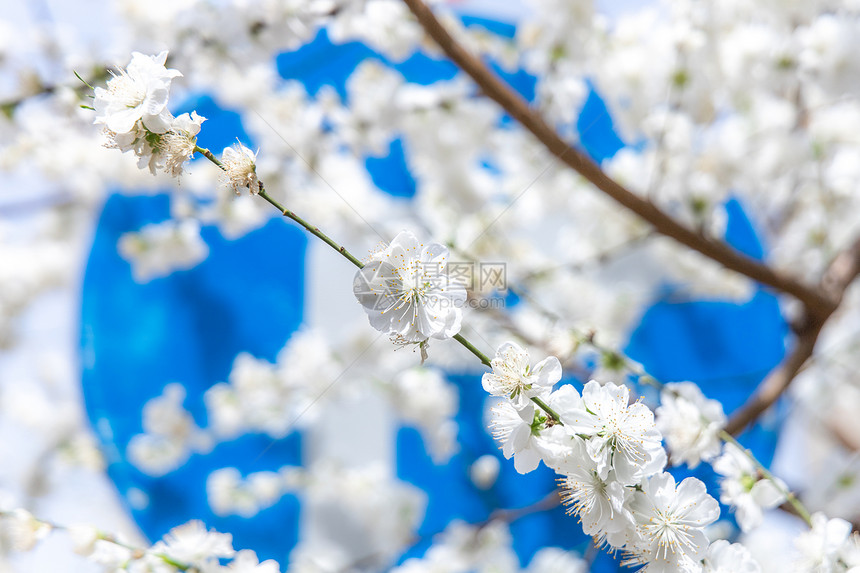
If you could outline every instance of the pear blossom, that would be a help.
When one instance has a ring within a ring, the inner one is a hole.
[[[168,52],[164,51],[156,56],[147,56],[138,52],[133,52],[131,61],[125,70],[120,69],[107,84],[107,88],[95,88],[94,106],[96,113],[95,124],[105,124],[106,129],[118,135],[131,133],[139,120],[147,131],[157,134],[162,134],[169,130],[173,118],[167,108],[167,103],[172,79],[182,75],[178,70],[164,68]]]
[[[223,171],[221,180],[222,186],[232,190],[235,194],[239,195],[243,189],[247,189],[252,195],[258,194],[260,189],[256,169],[256,154],[241,143],[237,143],[223,150],[221,160]]]
[[[190,113],[184,113],[174,119],[170,126],[170,130],[163,135],[160,142],[161,147],[160,151],[164,158],[164,170],[169,174],[175,177],[182,173],[184,164],[190,159],[194,152],[196,145],[196,136],[200,131],[202,122],[207,119],[199,115],[195,110]]]
[[[373,327],[405,342],[423,342],[431,337],[444,339],[456,335],[460,330],[462,318],[462,307],[466,300],[466,292],[463,285],[448,278],[447,267],[449,252],[445,246],[437,243],[420,243],[410,231],[403,231],[397,235],[387,247],[373,254],[370,262],[356,273],[353,286],[353,292],[367,314]]]
[[[624,485],[634,485],[646,477],[662,470],[666,462],[666,455],[661,443],[661,435],[654,422],[653,412],[640,402],[629,404],[629,391],[627,387],[608,383],[603,386],[592,380],[585,385],[582,395],[582,406],[571,412],[565,424],[574,432],[589,437],[587,444],[588,453],[597,464],[597,472],[602,479],[606,479],[610,470],[614,470],[616,479]]]
[[[656,410],[656,425],[664,437],[671,455],[671,461],[674,466],[686,462],[691,469],[697,467],[702,460],[708,461],[719,455],[721,447],[719,435],[727,420],[719,401],[705,398],[698,386],[690,382],[666,384],[661,393],[661,405]]]
[[[765,478],[759,479],[758,471],[749,456],[734,444],[726,443],[722,454],[713,464],[714,470],[723,477],[720,483],[720,501],[734,508],[738,524],[742,531],[746,532],[758,526],[763,518],[763,509],[770,509],[776,507],[786,499],[785,492],[789,488],[780,480],[775,482]]]
[[[704,484],[696,478],[687,478],[677,485],[673,476],[666,471],[643,481],[640,491],[634,492],[629,507],[634,519],[637,538],[630,543],[627,549],[629,556],[628,563],[648,563],[644,571],[651,573],[673,573],[679,571],[700,571],[698,562],[706,556],[709,543],[703,529],[719,517],[719,506],[716,500],[709,495]]]
[[[540,411],[535,408],[534,404],[528,403],[524,408],[516,409],[508,402],[502,402],[496,406],[492,408],[493,418],[491,425],[493,429],[493,437],[502,444],[502,450],[506,459],[514,458],[515,469],[520,473],[528,473],[537,468],[541,460],[541,456],[536,441],[545,418]]]
[[[513,342],[506,342],[498,348],[496,355],[492,360],[492,372],[484,374],[482,378],[483,388],[490,394],[496,396],[507,396],[516,408],[521,408],[526,405],[531,397],[547,395],[552,387],[561,379],[562,372],[559,360],[553,356],[546,358],[531,368],[528,351]]]
[[[560,412],[565,412],[581,404],[578,393],[572,386],[566,385],[549,396],[546,404],[561,417],[562,423],[556,422],[546,413],[530,401],[521,409],[516,409],[510,401],[501,402],[490,409],[493,415],[491,423],[494,438],[502,444],[502,450],[506,459],[514,458],[515,469],[520,473],[527,473],[535,469],[542,460],[547,466],[557,470],[573,453],[571,446],[575,438],[572,428],[564,422],[564,415]]]
[[[624,533],[632,524],[632,516],[625,505],[632,492],[620,484],[611,473],[604,479],[599,476],[596,463],[588,453],[585,443],[577,438],[571,444],[572,454],[556,468],[564,477],[559,480],[562,490],[561,496],[569,514],[575,514],[579,519],[585,533],[606,542],[615,547],[623,545],[626,541]]]

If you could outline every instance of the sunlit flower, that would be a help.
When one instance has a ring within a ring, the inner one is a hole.
[[[173,176],[178,176],[182,173],[184,163],[190,159],[194,152],[197,140],[196,136],[200,131],[202,122],[207,120],[192,110],[191,114],[185,113],[175,118],[172,123],[169,131],[162,136],[160,143],[160,151],[163,157],[165,171]]]
[[[641,491],[634,492],[629,508],[634,518],[639,539],[631,543],[630,563],[647,563],[647,573],[670,573],[698,569],[697,562],[705,557],[709,544],[703,528],[719,518],[719,504],[707,492],[705,485],[697,478],[686,478],[676,487],[675,478],[670,474],[665,472],[642,482]]]
[[[164,65],[169,52],[165,51],[156,56],[147,56],[137,52],[132,52],[132,59],[126,70],[120,69],[107,84],[107,89],[99,87],[95,88],[94,107],[96,111],[95,123],[105,125],[107,129],[117,134],[125,134],[133,131],[139,119],[148,131],[157,134],[165,133],[170,127],[172,116],[167,109],[169,90],[172,79],[183,74],[173,69],[166,69]]]
[[[666,455],[661,443],[661,436],[654,423],[653,413],[641,402],[629,403],[629,391],[627,387],[609,383],[602,386],[594,380],[585,385],[582,395],[583,406],[573,413],[569,413],[565,423],[576,433],[591,437],[587,443],[588,452],[597,463],[597,472],[605,480],[610,470],[614,468],[616,479],[624,485],[634,485],[646,477],[662,470],[666,461]]]
[[[482,378],[483,388],[492,395],[509,397],[516,408],[523,408],[531,397],[547,395],[553,385],[560,380],[562,373],[561,364],[556,357],[548,357],[531,368],[528,351],[513,342],[507,342],[499,347],[492,361],[492,372],[484,374]]]
[[[584,441],[577,439],[571,443],[572,454],[555,469],[565,476],[559,480],[562,490],[561,497],[568,509],[568,513],[577,515],[585,533],[614,546],[624,545],[623,532],[632,525],[632,517],[624,505],[631,492],[615,480],[611,473],[606,480],[599,476],[596,462],[589,456]]]
[[[240,142],[224,149],[221,159],[224,170],[222,177],[222,184],[231,189],[238,195],[244,189],[248,189],[251,194],[259,193],[259,182],[256,172],[256,154]]]
[[[354,294],[368,315],[371,325],[378,330],[408,342],[421,342],[431,337],[444,339],[455,335],[460,331],[462,316],[462,307],[466,299],[466,291],[462,284],[448,279],[447,270],[449,250],[439,243],[420,243],[411,232],[403,231],[394,238],[387,248],[374,254],[371,261],[356,273],[353,286]]]

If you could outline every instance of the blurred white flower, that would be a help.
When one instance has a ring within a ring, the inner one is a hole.
[[[499,474],[501,465],[497,457],[489,454],[485,454],[477,459],[470,467],[469,474],[472,481],[479,489],[488,490],[495,484]]]
[[[132,264],[132,273],[136,281],[142,283],[168,275],[174,271],[192,268],[208,256],[209,250],[207,245],[200,235],[200,224],[191,218],[179,221],[171,220],[146,225],[136,232],[125,233],[119,238],[118,247],[120,255]]]
[[[7,513],[0,519],[0,523],[9,537],[13,550],[24,552],[33,549],[38,542],[48,535],[52,528],[50,524],[41,521],[35,518],[29,511],[19,508]]]
[[[725,540],[721,539],[713,542],[709,547],[703,565],[703,573],[761,573],[761,567],[744,546],[738,543],[730,543]]]
[[[749,456],[734,444],[726,443],[722,454],[713,464],[714,470],[725,478],[720,481],[721,494],[719,501],[734,508],[738,524],[743,532],[747,532],[759,525],[763,517],[762,509],[771,509],[782,503],[785,499],[786,484],[780,480],[775,483],[768,479],[759,479],[758,471]]]
[[[671,461],[674,466],[686,462],[691,469],[697,467],[701,460],[709,461],[720,453],[721,443],[719,435],[727,420],[720,402],[705,397],[697,385],[690,382],[668,383],[661,392],[661,404],[656,410],[656,425],[664,437],[671,455]]]
[[[150,553],[155,555],[162,554],[173,560],[186,565],[201,566],[215,559],[234,556],[235,552],[232,546],[232,535],[218,532],[214,530],[207,530],[205,525],[201,521],[193,520],[185,524],[172,529],[165,535],[163,539],[152,546]]]
[[[148,131],[158,134],[168,131],[173,117],[167,109],[170,84],[173,78],[182,75],[179,71],[165,68],[164,64],[169,53],[165,51],[156,56],[147,56],[137,52],[132,52],[132,59],[126,70],[120,69],[107,84],[107,89],[96,87],[94,105],[96,112],[95,124],[104,124],[108,130],[119,135],[131,132],[139,120]]]
[[[67,527],[66,529],[73,543],[73,551],[77,554],[84,556],[91,556],[95,550],[96,543],[99,539],[101,535],[97,528],[88,524],[74,524]]]
[[[459,398],[456,389],[439,370],[420,367],[407,369],[396,377],[392,385],[393,394],[391,402],[403,421],[418,428],[435,463],[445,463],[458,450],[457,434],[459,427],[454,419],[459,407]]]
[[[799,556],[795,570],[799,573],[829,573],[847,570],[841,562],[842,553],[850,549],[852,525],[848,522],[839,518],[829,519],[822,513],[814,513],[812,517],[812,526],[810,530],[802,532],[795,540],[795,545],[799,552]]]
[[[565,550],[558,547],[542,547],[533,556],[525,573],[586,573],[590,565],[573,551]]]
[[[235,556],[233,560],[230,564],[223,568],[223,573],[279,573],[280,569],[278,563],[273,560],[267,560],[261,563],[260,562],[255,552],[250,550],[241,550]],[[204,573],[208,573],[207,569]]]

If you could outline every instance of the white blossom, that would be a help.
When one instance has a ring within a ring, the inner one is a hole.
[[[170,126],[170,130],[163,135],[160,142],[160,152],[164,157],[165,171],[176,178],[182,173],[184,164],[190,159],[194,152],[196,145],[196,136],[200,131],[202,122],[207,119],[193,111],[189,114],[184,113],[174,119]]]
[[[91,525],[85,524],[73,524],[66,528],[70,537],[73,542],[73,549],[75,553],[84,556],[90,556],[95,550],[96,542],[100,539],[101,535],[98,529]]]
[[[168,275],[174,271],[192,268],[208,256],[209,250],[207,245],[200,235],[200,223],[191,219],[173,220],[145,225],[139,231],[126,233],[121,236],[118,243],[118,250],[121,256],[131,263],[134,280],[143,283]]]
[[[822,513],[814,513],[812,517],[812,526],[810,530],[802,532],[795,540],[795,545],[799,552],[799,556],[794,569],[799,573],[833,573],[847,570],[840,561],[843,553],[850,548],[852,527],[850,523],[839,518],[829,519]]]
[[[492,372],[483,374],[482,381],[484,389],[491,395],[508,397],[516,408],[523,408],[533,396],[546,397],[551,389],[561,378],[562,372],[560,363],[557,358],[553,356],[546,358],[531,368],[528,351],[513,342],[506,342],[497,349],[496,355],[492,360]]]
[[[785,500],[786,483],[779,481],[775,483],[769,479],[759,478],[758,471],[749,456],[735,445],[726,442],[722,455],[713,464],[714,470],[723,477],[720,483],[720,501],[734,508],[738,524],[743,531],[750,531],[761,523],[763,516],[762,510],[774,508]]]
[[[442,372],[436,369],[418,367],[406,370],[395,378],[392,385],[393,394],[391,398],[392,404],[404,422],[415,426],[421,433],[429,452],[436,463],[444,463],[458,450],[457,434],[459,427],[454,418],[459,409],[459,398],[455,387],[447,381]]]
[[[697,563],[706,556],[709,543],[703,529],[719,517],[719,507],[717,501],[708,495],[704,484],[696,478],[687,478],[677,485],[673,476],[665,472],[650,478],[642,483],[642,490],[634,492],[629,508],[634,518],[638,539],[633,540],[628,549],[631,563],[648,563],[644,571],[651,573],[672,573],[678,571],[699,571],[701,566]]]
[[[709,461],[720,453],[721,445],[719,434],[727,420],[719,401],[705,398],[698,386],[689,382],[667,384],[661,392],[661,405],[656,410],[656,425],[664,437],[671,455],[671,461],[675,466],[686,462],[691,469],[697,467],[701,460]]]
[[[235,556],[229,565],[223,568],[223,573],[279,573],[280,569],[278,563],[273,560],[267,560],[260,563],[258,558],[255,552],[250,550],[240,550]],[[209,573],[207,569],[203,573]]]
[[[654,422],[653,413],[641,402],[629,403],[629,391],[627,387],[609,383],[603,386],[592,380],[585,385],[582,395],[582,407],[567,415],[571,431],[590,437],[587,443],[588,454],[597,462],[597,470],[600,477],[606,479],[610,470],[614,470],[616,479],[624,485],[633,485],[640,482],[643,478],[661,471],[666,461],[666,455],[661,443],[661,436]]]
[[[598,473],[597,464],[588,453],[586,444],[578,438],[572,441],[570,456],[556,468],[564,477],[559,481],[563,490],[561,496],[564,503],[569,506],[567,512],[577,516],[585,533],[614,547],[621,547],[626,541],[626,530],[632,526],[632,517],[625,504],[632,493],[615,479],[612,473],[602,479]]]
[[[164,68],[168,52],[164,51],[156,56],[148,56],[133,51],[131,61],[125,70],[120,69],[107,84],[107,89],[96,87],[94,104],[96,115],[95,123],[105,125],[107,129],[119,135],[133,131],[137,122],[141,121],[145,129],[156,134],[165,133],[169,128],[173,118],[167,108],[170,85],[173,78],[181,75],[180,71]]]
[[[232,146],[224,149],[222,153],[221,162],[223,167],[222,184],[225,188],[230,189],[237,195],[241,194],[242,190],[246,189],[253,195],[259,194],[260,189],[256,169],[256,154],[241,143],[237,143]]]
[[[528,573],[586,573],[588,569],[588,562],[583,559],[574,552],[555,547],[542,547],[533,556],[526,571]]]
[[[497,457],[489,454],[485,454],[480,457],[470,466],[469,471],[470,479],[479,489],[486,490],[490,489],[496,482],[500,471],[501,465]]]
[[[371,325],[378,330],[407,342],[422,342],[430,338],[450,338],[459,332],[462,319],[462,307],[466,299],[466,291],[462,284],[449,279],[447,272],[449,253],[447,248],[437,243],[421,244],[412,232],[404,231],[397,235],[387,247],[373,254],[370,262],[356,273],[353,286],[353,292],[369,317]]]
[[[11,541],[12,547],[17,551],[28,551],[34,548],[38,541],[42,540],[52,530],[52,526],[34,517],[32,513],[19,507],[4,515],[0,520],[0,526],[2,526]]]
[[[514,458],[515,469],[520,473],[527,473],[536,469],[542,459],[536,441],[543,423],[541,414],[531,402],[523,408],[518,410],[509,402],[502,402],[492,408],[493,419],[491,423],[493,431],[493,437],[502,444],[502,450],[506,459]]]

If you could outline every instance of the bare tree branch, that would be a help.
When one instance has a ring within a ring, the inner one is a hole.
[[[845,291],[860,272],[860,237],[852,245],[834,258],[821,280],[821,289],[834,304],[832,310],[823,316],[813,316],[807,312],[800,326],[795,346],[790,354],[780,366],[769,375],[749,401],[732,416],[725,430],[734,435],[738,434],[751,424],[784,393],[805,363],[812,355],[819,335],[825,323],[840,304]]]
[[[810,315],[823,319],[833,312],[835,303],[820,291],[774,269],[735,250],[723,242],[711,240],[682,224],[648,200],[637,195],[606,175],[597,164],[584,153],[569,145],[505,82],[495,74],[478,58],[471,54],[451,36],[422,0],[403,0],[427,33],[454,63],[474,80],[486,96],[494,100],[512,117],[535,136],[548,150],[611,198],[652,225],[656,231],[677,241],[730,269],[800,300]]]

